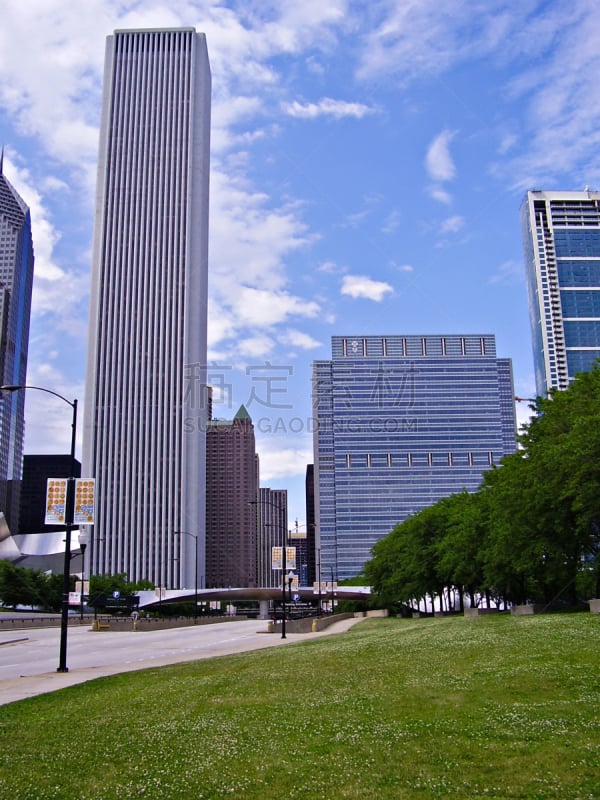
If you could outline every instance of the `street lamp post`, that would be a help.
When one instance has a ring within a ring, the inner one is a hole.
[[[85,567],[85,554],[89,540],[89,534],[86,530],[80,531],[78,538],[82,560],[81,588],[80,605],[80,619],[83,620],[84,612],[84,589]]]
[[[58,672],[69,672],[66,661],[67,653],[68,616],[68,605],[70,586],[71,534],[73,528],[74,504],[75,458],[77,411],[77,399],[71,401],[62,395],[52,390],[43,387],[24,385],[0,385],[0,392],[12,392],[29,389],[35,389],[55,396],[67,403],[72,409],[72,425],[70,459],[71,466],[67,492],[65,512],[65,547],[63,577],[63,585],[61,615],[61,627]]]
[[[332,615],[334,612],[335,606],[335,602],[334,579],[334,574],[333,567],[330,567],[331,577],[331,611]]]
[[[286,527],[282,525],[282,596],[281,600],[282,604],[282,631],[281,638],[283,639],[287,638],[286,635],[286,593],[285,589],[286,585],[287,549]]]
[[[281,588],[282,592],[281,596],[282,612],[282,631],[281,638],[286,639],[286,584],[287,550],[286,527],[279,518],[279,523],[281,527],[282,547],[282,565]],[[265,499],[250,501],[249,505],[258,506],[262,504],[269,505],[277,511],[279,517],[283,512],[282,506],[277,504],[272,501]]]
[[[174,531],[173,534],[174,536],[181,535],[185,535],[189,536],[195,540],[195,600],[194,619],[194,623],[197,624],[198,608],[198,536],[187,531]]]

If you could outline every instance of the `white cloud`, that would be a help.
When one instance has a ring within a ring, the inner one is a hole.
[[[391,234],[395,232],[400,225],[401,216],[399,211],[395,210],[390,212],[384,220],[381,229],[383,233],[387,234]]]
[[[305,474],[307,464],[312,463],[313,457],[311,441],[301,442],[298,446],[286,445],[282,446],[280,438],[273,436],[259,438],[258,446],[260,453],[260,474],[261,484]]]
[[[301,103],[297,101],[282,103],[282,108],[284,112],[290,116],[303,119],[312,119],[323,116],[328,116],[338,119],[347,117],[360,118],[370,114],[375,113],[375,109],[363,104],[354,102],[355,103],[327,98],[323,98],[317,103]]]
[[[334,273],[338,271],[339,267],[335,262],[331,261],[325,261],[318,266],[318,271],[325,273]]]
[[[342,284],[341,293],[355,298],[362,298],[372,300],[376,302],[381,302],[387,293],[393,292],[393,288],[390,284],[381,281],[377,281],[365,276],[355,276],[349,275],[343,277]]]
[[[237,348],[240,355],[248,358],[266,357],[274,350],[274,342],[272,338],[264,334],[251,336],[240,337],[237,342]]]
[[[450,143],[455,136],[455,132],[444,130],[433,140],[428,149],[426,156],[426,168],[429,175],[433,180],[440,182],[450,181],[455,177],[456,169],[449,150]]]
[[[438,186],[433,186],[429,188],[429,192],[432,198],[444,204],[449,205],[452,201],[452,197],[449,192],[442,188]]]
[[[473,0],[469,4],[441,3],[437,0],[404,0],[404,2],[382,4],[376,7],[375,16],[379,15],[379,21],[365,33],[358,76],[364,79],[373,79],[381,75],[397,74],[405,83],[419,76],[440,74],[455,64],[492,52],[499,47],[505,52],[512,37],[518,37],[534,4],[529,0],[525,0],[517,7],[512,3],[508,14],[506,0]]]
[[[255,327],[267,327],[284,322],[291,316],[296,317],[298,316],[312,318],[316,317],[319,311],[319,307],[316,302],[308,301],[284,291],[276,292],[248,287],[241,287],[234,301],[240,324]]]
[[[319,347],[321,343],[305,332],[293,329],[289,329],[282,334],[281,339],[285,343],[304,350],[310,350]]]
[[[443,233],[457,233],[463,228],[465,223],[464,218],[458,215],[454,215],[444,220],[441,224],[440,228]]]
[[[509,260],[500,264],[496,273],[490,277],[488,282],[491,284],[512,284],[518,282],[523,282],[524,278],[524,270],[522,262],[513,260]]]

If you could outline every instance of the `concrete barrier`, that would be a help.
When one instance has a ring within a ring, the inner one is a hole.
[[[483,608],[474,607],[470,608],[464,608],[464,617],[473,617],[485,615],[499,612],[499,608]]]
[[[516,616],[525,615],[529,615],[541,613],[548,610],[548,606],[541,604],[536,604],[532,603],[530,604],[516,605],[511,608],[511,614]]]

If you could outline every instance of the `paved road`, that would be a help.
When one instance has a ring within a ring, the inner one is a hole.
[[[288,634],[285,640],[278,634],[267,634],[267,621],[246,620],[153,631],[122,632],[108,631],[95,632],[86,626],[69,627],[68,637],[67,673],[57,673],[60,633],[58,628],[0,631],[0,705],[111,674],[283,645],[345,630],[357,620],[350,619],[339,622],[322,632],[311,634]]]

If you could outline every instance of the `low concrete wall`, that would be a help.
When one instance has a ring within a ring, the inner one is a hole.
[[[302,634],[320,631],[341,620],[355,617],[351,611],[347,613],[333,614],[325,615],[321,617],[309,617],[293,620],[286,620],[286,632],[292,634]],[[281,633],[281,621],[271,621],[268,626],[268,633]]]
[[[511,608],[511,614],[516,616],[525,615],[529,615],[541,613],[545,611],[548,607],[542,604],[524,604],[522,605],[516,605]]]
[[[295,634],[313,633],[321,631],[341,620],[352,618],[383,617],[389,616],[386,609],[363,612],[348,612],[333,614],[327,614],[320,617],[307,617],[302,619],[286,621],[286,633]],[[281,633],[281,621],[270,622],[268,628],[268,633]]]
[[[113,617],[99,614],[97,618],[90,614],[85,614],[82,620],[79,616],[69,616],[68,621],[70,627],[83,625],[91,626],[92,630],[133,631],[158,630],[190,626],[196,624],[204,625],[246,619],[246,616],[230,616],[198,617],[196,622],[190,617],[139,618],[135,624],[131,617]],[[0,631],[55,627],[61,627],[61,615],[15,616],[4,618],[0,613]],[[99,620],[105,624],[101,626],[96,624]]]
[[[589,602],[590,613],[600,613],[600,599],[590,599]]]
[[[243,620],[248,618],[244,616],[227,616],[199,617],[195,620],[189,617],[179,617],[149,618],[141,617],[134,621],[131,617],[109,617],[103,615],[92,623],[92,630],[97,631],[107,630],[114,631],[136,631],[140,632],[161,630],[199,625],[205,625]]]
[[[61,623],[61,615],[49,615],[31,616],[27,615],[19,616],[12,616],[7,618],[0,614],[0,631],[29,629],[32,628],[39,628],[60,627]],[[84,615],[83,620],[78,616],[69,616],[68,621],[69,626],[89,625],[93,617],[89,615]]]
[[[498,613],[500,609],[494,608],[485,608],[474,607],[470,608],[464,608],[464,617],[474,617],[494,613]]]

